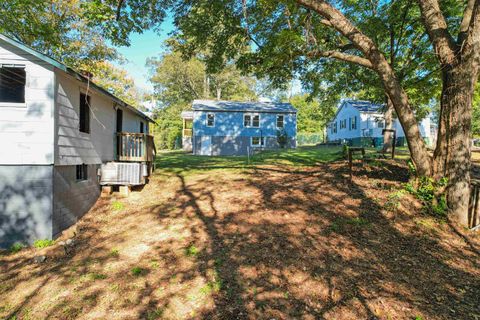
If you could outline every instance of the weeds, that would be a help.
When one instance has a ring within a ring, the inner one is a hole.
[[[26,247],[21,243],[17,242],[13,244],[10,248],[10,252],[15,253],[19,252],[20,251]]]
[[[194,257],[198,255],[200,251],[198,248],[193,245],[191,245],[185,249],[185,255],[189,257]]]
[[[124,208],[125,207],[123,203],[119,201],[113,201],[111,205],[113,211],[122,211]]]
[[[109,255],[113,257],[117,257],[121,254],[119,254],[119,250],[114,248],[113,250],[112,248],[109,254]]]
[[[404,196],[406,192],[405,190],[398,190],[388,195],[388,198],[384,206],[384,207],[387,211],[394,212],[398,210],[400,206],[401,202],[400,201]]]
[[[45,248],[53,245],[55,242],[54,240],[44,239],[38,239],[40,240],[35,240],[33,245],[34,245],[35,248]]]
[[[139,267],[135,267],[131,269],[131,274],[135,276],[139,276],[143,274],[142,273],[145,271],[141,268]]]
[[[405,190],[413,195],[422,202],[424,208],[427,212],[437,216],[445,217],[447,209],[445,190],[448,181],[447,178],[442,178],[438,180],[434,180],[433,178],[422,177],[414,181],[405,184]]]

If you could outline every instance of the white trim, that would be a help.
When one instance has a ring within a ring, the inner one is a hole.
[[[27,107],[27,103],[18,103],[4,102],[0,102],[0,107],[6,107],[19,108],[23,108]]]
[[[259,137],[261,136],[254,136],[250,137],[250,146],[253,147],[264,147],[265,145],[265,137],[263,136]],[[261,144],[253,144],[253,138],[258,138],[260,143]]]
[[[244,113],[243,116],[243,127],[250,128],[260,128],[261,126],[261,118],[260,113]],[[250,125],[245,126],[245,116],[248,116],[246,115],[250,116]],[[253,126],[253,118],[256,116],[258,116],[258,126]]]
[[[215,113],[211,112],[209,113],[207,113],[206,116],[206,126],[209,127],[215,127]],[[211,125],[208,124],[209,119],[208,119],[210,114],[211,115],[213,116],[213,124]]]

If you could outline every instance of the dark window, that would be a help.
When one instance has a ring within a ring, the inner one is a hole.
[[[122,132],[123,120],[123,111],[121,109],[117,109],[116,113],[117,117],[116,118],[116,131],[117,133]]]
[[[8,67],[0,65],[0,102],[9,103],[25,103],[26,72],[24,67]]]
[[[245,115],[244,116],[244,127],[250,127],[251,125],[251,115],[247,114]]]
[[[258,115],[253,115],[252,123],[252,127],[259,127],[260,120],[260,116]]]
[[[215,122],[215,115],[213,113],[209,113],[208,115],[207,113],[207,126],[209,127],[213,127]]]
[[[264,137],[251,137],[251,144],[253,147],[257,147],[264,146]]]
[[[352,130],[357,129],[357,118],[356,116],[352,118],[351,127]]]
[[[88,179],[88,166],[85,164],[81,164],[83,165],[76,165],[76,180],[79,181],[83,181]]]
[[[142,122],[140,122],[140,133],[144,133],[144,123]]]
[[[284,115],[277,115],[276,124],[277,128],[284,128]]]
[[[79,125],[79,130],[80,132],[89,133],[90,131],[90,96],[88,96],[84,94],[80,94],[80,104]]]
[[[380,128],[384,128],[384,121],[380,119],[378,119],[377,122],[377,127]]]

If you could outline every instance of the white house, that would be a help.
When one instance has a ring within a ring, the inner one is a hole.
[[[153,138],[148,135],[150,118],[93,83],[86,77],[59,62],[7,37],[0,34],[0,247],[8,246],[15,242],[31,242],[37,239],[50,239],[56,237],[63,230],[77,221],[96,201],[100,193],[100,184],[115,183],[115,172],[108,177],[99,175],[101,166],[114,161],[129,161],[133,168],[143,166],[152,161]]]
[[[382,144],[381,140],[383,136],[382,132],[385,127],[384,105],[375,104],[368,101],[354,100],[343,100],[340,104],[334,118],[329,124],[327,130],[327,141],[345,141],[355,145],[360,144],[367,138],[371,141],[374,139],[377,144]],[[420,129],[422,135],[428,144],[433,144],[436,136],[435,131],[435,127],[433,126],[429,117],[421,120]],[[394,119],[393,127],[396,131],[396,135],[399,142],[405,141],[405,135],[402,127],[398,119]]]

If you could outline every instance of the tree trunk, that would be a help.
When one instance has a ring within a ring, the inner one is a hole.
[[[394,108],[393,104],[389,98],[387,96],[387,108],[385,114],[385,129],[392,129],[393,127],[393,114]],[[385,132],[383,136],[384,139],[383,150],[385,153],[391,152],[393,144],[393,133],[389,132]]]
[[[217,100],[221,100],[222,89],[220,87],[216,87],[216,98]]]
[[[471,108],[474,89],[475,79],[472,79],[472,72],[464,65],[457,65],[446,69],[443,73],[443,84],[441,100],[441,110],[439,122],[439,132],[437,140],[437,146],[434,156],[434,178],[444,177],[448,178],[447,192],[448,215],[462,225],[468,226],[468,210],[470,190],[469,186],[470,182],[471,130]]]

